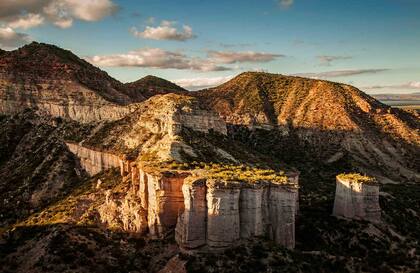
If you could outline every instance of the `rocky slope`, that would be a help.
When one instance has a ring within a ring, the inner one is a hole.
[[[257,150],[267,152],[285,159],[295,160],[288,155],[298,155],[303,158],[315,158],[329,163],[347,157],[358,167],[364,170],[376,171],[389,177],[415,181],[420,179],[418,165],[420,138],[418,117],[401,110],[388,107],[352,86],[332,82],[256,72],[246,72],[226,83],[214,88],[200,91],[196,95],[202,103],[220,114],[229,123],[237,126],[230,126],[237,139],[244,139]]]
[[[149,98],[155,95],[161,94],[174,93],[185,94],[189,92],[181,87],[171,82],[161,78],[149,75],[138,80],[133,82],[127,83],[125,85],[129,91],[130,97],[139,100],[143,98]],[[141,96],[138,98],[136,97]]]
[[[0,225],[6,227],[36,211],[41,209],[66,195],[72,188],[80,183],[86,176],[84,172],[73,155],[67,148],[63,140],[65,138],[77,140],[77,137],[82,137],[90,128],[84,128],[72,123],[65,123],[58,119],[42,118],[29,110],[12,117],[1,117],[0,122],[0,203]]]
[[[126,117],[120,120],[108,123],[96,131],[82,142],[87,147],[94,147],[103,151],[107,151],[117,154],[125,154],[133,158],[140,158],[144,161],[155,161],[159,162],[175,160],[183,163],[188,158],[194,158],[198,159],[199,156],[188,143],[184,140],[182,133],[188,128],[196,132],[207,133],[210,131],[220,135],[226,135],[227,131],[225,122],[219,118],[217,114],[202,109],[196,99],[188,96],[173,94],[157,95],[144,102],[137,105],[137,110]],[[228,153],[222,150],[217,147],[213,147],[215,154],[219,153],[219,159],[224,157],[228,160],[234,160]]]
[[[142,101],[156,94],[171,92],[186,92],[182,88],[162,79],[150,76],[144,78],[134,83],[124,84],[112,78],[108,74],[76,56],[72,52],[51,45],[34,42],[19,49],[10,52],[4,51],[0,56],[0,113],[7,114],[14,114],[26,108],[35,108],[44,113],[82,122],[90,122],[120,119],[133,110],[128,104]]]

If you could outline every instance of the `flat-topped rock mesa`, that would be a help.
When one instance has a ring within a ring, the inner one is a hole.
[[[280,179],[270,171],[267,180],[253,181],[252,178],[234,181],[232,177],[220,178],[213,176],[211,171],[203,169],[181,170],[143,166],[138,166],[134,161],[124,166],[122,172],[126,180],[131,184],[125,194],[114,194],[109,192],[106,197],[106,201],[99,210],[102,221],[111,227],[118,227],[126,231],[149,235],[153,238],[162,238],[175,230],[177,243],[186,251],[215,251],[225,249],[233,246],[242,240],[262,236],[266,236],[278,244],[293,249],[295,242],[295,219],[298,194],[297,174],[282,175]],[[251,169],[247,171],[248,175],[258,175],[258,170]]]
[[[356,174],[342,174],[337,176],[336,181],[336,191],[334,204],[333,215],[336,216],[348,218],[365,220],[373,222],[380,222],[381,214],[381,209],[379,203],[379,184],[376,179]]]
[[[182,249],[189,251],[214,251],[221,250],[231,247],[243,239],[264,236],[285,247],[293,249],[295,245],[295,216],[296,212],[297,188],[295,184],[278,184],[273,181],[262,181],[255,184],[247,182],[231,182],[215,179],[206,179],[191,177],[182,187],[184,198],[184,212],[179,216],[176,228],[176,240]]]

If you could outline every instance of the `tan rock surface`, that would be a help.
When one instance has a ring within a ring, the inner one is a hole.
[[[121,162],[120,158],[116,155],[109,153],[102,152],[93,150],[93,149],[86,148],[80,145],[72,143],[66,143],[69,150],[79,158],[81,165],[86,171],[90,175],[94,175],[104,170],[115,167],[120,167],[120,162]]]
[[[379,205],[379,185],[376,183],[364,183],[341,178],[337,177],[336,184],[336,191],[334,204],[333,215],[342,217],[367,220],[373,222],[380,222],[381,214],[381,209]]]

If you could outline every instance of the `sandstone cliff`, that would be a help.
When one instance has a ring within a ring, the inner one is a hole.
[[[380,222],[381,214],[381,209],[379,205],[379,184],[375,181],[363,181],[347,176],[342,175],[337,177],[336,184],[336,190],[333,213],[334,216],[339,216],[349,218],[360,219],[375,222]]]
[[[239,183],[208,179],[193,178],[183,185],[184,202],[185,210],[179,217],[176,229],[176,240],[183,249],[188,250],[205,251],[205,249],[215,251],[231,247],[236,244],[242,239],[250,239],[254,237],[266,236],[278,244],[290,248],[294,248],[295,240],[295,221],[297,190],[293,185],[281,185],[268,181],[257,184]]]
[[[271,173],[267,178],[272,180],[259,180],[255,182],[246,180],[240,181],[217,179],[206,171],[197,169],[187,171],[150,167],[140,167],[132,161],[127,173],[123,166],[124,181],[129,181],[125,193],[114,194],[110,191],[106,195],[106,200],[99,210],[101,221],[111,227],[142,234],[147,234],[153,238],[163,238],[175,229],[177,243],[184,249],[188,251],[216,251],[231,247],[243,240],[261,236],[266,236],[278,244],[290,248],[294,248],[295,236],[295,219],[298,194],[296,175],[291,179],[277,181]],[[252,170],[247,173],[257,176],[257,171]]]
[[[119,168],[122,163],[120,157],[116,155],[93,150],[88,148],[83,147],[77,144],[67,142],[66,144],[69,150],[79,158],[81,166],[90,175],[94,175],[108,169],[113,168]]]

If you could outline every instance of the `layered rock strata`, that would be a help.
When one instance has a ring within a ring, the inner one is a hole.
[[[196,250],[200,251],[224,249],[233,245],[242,239],[249,239],[260,236],[266,236],[279,244],[289,248],[294,248],[295,242],[295,222],[297,191],[296,185],[288,184],[278,184],[268,181],[254,184],[234,182],[226,182],[210,179],[202,179],[190,178],[183,186],[185,212],[179,216],[176,231],[176,240],[181,247],[186,250]]]
[[[122,193],[107,192],[105,203],[101,206],[100,212],[101,220],[109,226],[117,227],[128,232],[147,234],[153,238],[162,238],[175,230],[175,238],[180,247],[187,251],[201,252],[222,250],[233,246],[242,240],[265,236],[280,245],[290,248],[294,248],[295,242],[295,220],[297,207],[298,189],[297,183],[278,183],[271,181],[258,182],[254,183],[246,182],[225,181],[201,176],[195,171],[163,170],[157,170],[150,168],[139,167],[133,162],[126,161],[121,165],[124,176],[123,180],[130,183]]]
[[[379,203],[379,184],[375,182],[364,182],[338,177],[336,179],[336,191],[333,212],[334,217],[335,216],[356,219],[360,219],[375,222],[380,222],[381,214],[381,209]]]
[[[80,145],[72,143],[65,143],[70,151],[79,158],[82,168],[90,175],[94,175],[100,172],[110,168],[116,167],[120,167],[123,161],[119,156],[109,153],[98,151],[92,149],[86,148]]]
[[[115,104],[106,102],[102,103],[93,102],[89,104],[84,105],[77,102],[67,101],[60,102],[56,101],[42,101],[42,98],[37,98],[28,95],[27,97],[19,100],[4,99],[0,99],[0,113],[9,115],[18,113],[28,108],[36,109],[40,114],[44,114],[55,117],[59,117],[84,123],[103,121],[111,121],[120,119],[132,112],[134,108],[129,106],[122,106]],[[2,95],[0,89],[0,97]]]

